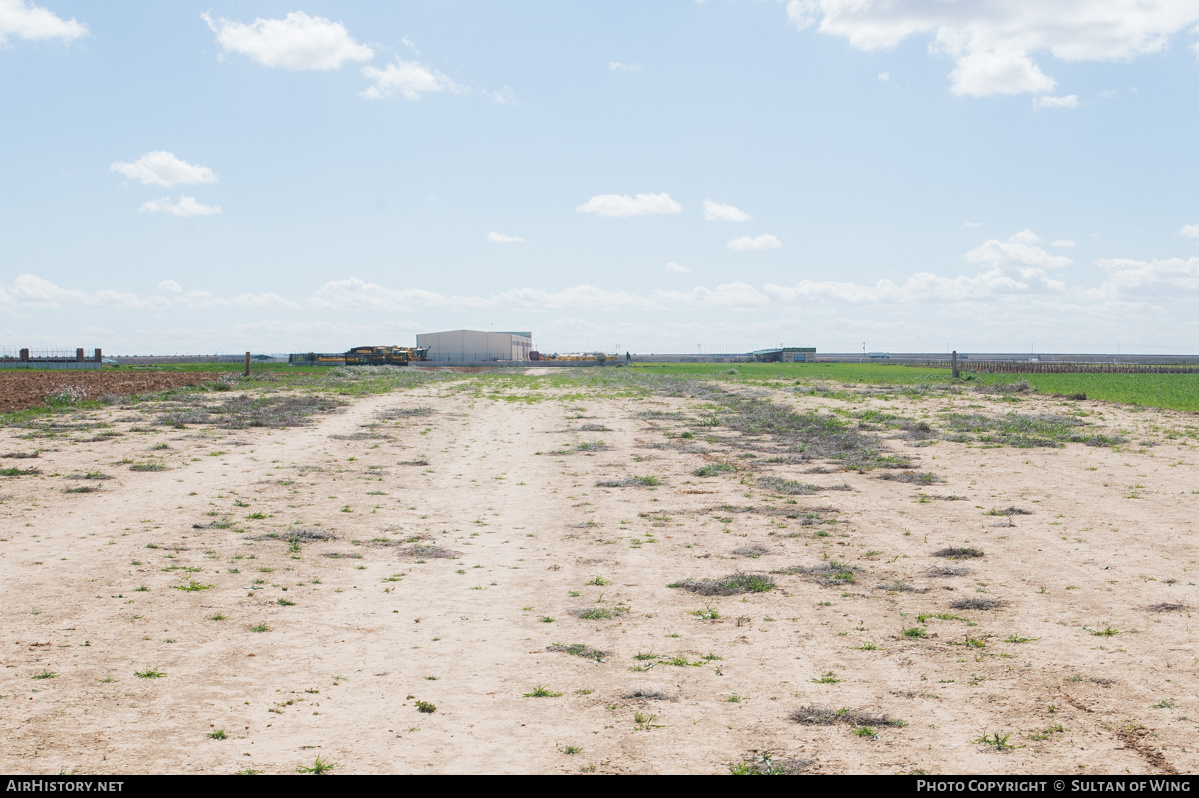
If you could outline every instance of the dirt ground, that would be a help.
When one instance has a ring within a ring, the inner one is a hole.
[[[1128,437],[1124,446],[1020,449],[940,440],[924,447],[891,434],[886,445],[946,481],[922,486],[813,464],[756,464],[720,430],[684,435],[705,404],[694,399],[579,396],[521,403],[474,389],[468,379],[358,400],[306,427],[287,429],[154,428],[127,407],[93,412],[119,434],[99,441],[87,431],[30,440],[23,429],[0,430],[0,454],[41,452],[37,458],[0,459],[0,467],[41,471],[0,480],[0,772],[294,772],[321,759],[340,773],[725,773],[742,763],[815,773],[1194,773],[1199,686],[1190,620],[1196,585],[1195,519],[1199,495],[1192,415],[1032,397],[1015,407],[991,397],[873,397],[852,405],[920,418],[972,404],[978,413],[1086,411],[1088,424]],[[774,590],[740,595],[699,595],[668,584],[740,573],[773,574]],[[766,474],[824,487],[812,495],[781,495],[757,481]],[[798,571],[831,561],[853,579],[829,580]],[[785,399],[801,409],[843,407],[842,401],[815,396]],[[658,486],[599,487],[596,482],[648,474]],[[977,548],[983,556],[957,560],[932,556],[943,547]],[[727,460],[739,469],[701,478],[696,469]],[[953,609],[953,602],[1001,601],[991,609]],[[589,646],[582,657],[552,647]],[[130,471],[148,461],[166,470]]]
[[[119,396],[157,391],[169,388],[193,385],[213,380],[219,375],[215,372],[116,372],[109,370],[0,370],[0,414],[44,404],[48,395],[65,390],[73,391],[82,398],[97,399],[107,395]]]

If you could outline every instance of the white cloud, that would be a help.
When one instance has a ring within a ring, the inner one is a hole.
[[[750,220],[750,216],[734,206],[718,203],[705,199],[703,202],[703,208],[704,218],[708,221],[719,221],[742,222]]]
[[[227,51],[245,55],[267,67],[281,67],[291,70],[315,70],[326,71],[339,68],[347,61],[367,61],[375,55],[371,48],[356,41],[341,22],[334,22],[322,17],[311,17],[300,11],[288,13],[284,19],[258,19],[249,24],[221,18],[213,19],[207,12],[201,16],[215,34],[220,45]]]
[[[158,287],[159,289],[175,293],[182,292],[182,288],[176,281],[168,279],[169,280],[164,280],[158,283]]]
[[[449,92],[457,94],[467,93],[468,88],[458,84],[439,70],[415,61],[407,61],[397,58],[395,62],[387,65],[382,69],[372,66],[362,68],[362,74],[375,84],[360,92],[362,97],[374,100],[392,96],[397,93],[409,100],[418,100],[422,94],[429,93]]]
[[[1051,246],[1058,247],[1064,247],[1068,248],[1077,246],[1075,241],[1068,239],[1060,239],[1051,242]]]
[[[663,306],[651,299],[622,291],[610,291],[585,284],[571,287],[555,292],[529,288],[516,289],[486,296],[448,295],[417,288],[394,289],[353,278],[329,282],[320,287],[308,301],[313,307],[330,309],[361,308],[384,311],[407,310],[418,307],[454,310],[472,310],[496,308],[514,308],[528,311],[570,309],[614,311],[631,309],[664,310]]]
[[[742,282],[737,282],[718,286],[715,290],[699,286],[687,291],[668,291],[658,290],[654,294],[666,304],[683,305],[694,305],[714,307],[751,307],[769,305],[771,300],[755,287]]]
[[[115,162],[110,167],[110,172],[117,172],[129,179],[137,180],[144,184],[171,187],[177,184],[190,184],[215,183],[220,180],[211,168],[190,164],[177,158],[173,153],[165,151],[152,151],[144,154],[135,162]]]
[[[1177,297],[1182,291],[1199,297],[1199,258],[1194,257],[1187,259],[1175,258],[1163,260],[1139,261],[1128,259],[1099,259],[1095,265],[1108,274],[1108,281],[1097,291],[1090,294],[1092,298],[1113,298],[1123,295]]]
[[[494,231],[487,234],[487,241],[494,243],[499,243],[503,244],[510,243],[523,243],[525,240],[519,237],[505,235]]]
[[[182,196],[177,203],[172,203],[170,199],[166,197],[149,201],[140,206],[139,211],[150,213],[168,213],[175,216],[184,217],[219,215],[222,211],[219,206],[209,206],[199,203],[194,197]]]
[[[191,307],[225,307],[268,308],[273,307],[300,308],[299,304],[272,292],[266,292],[257,294],[247,293],[228,298],[215,295],[207,291],[200,290],[187,292],[177,299],[179,304]]]
[[[1199,238],[1199,223],[1196,224],[1184,225],[1179,232],[1179,234],[1188,237]]]
[[[626,195],[607,194],[594,196],[584,204],[577,207],[576,211],[582,213],[592,213],[602,217],[628,217],[658,214],[676,214],[682,211],[681,206],[666,193],[659,194],[638,194],[633,197]]]
[[[1074,263],[1069,257],[1052,255],[1036,245],[1041,242],[1041,238],[1029,230],[1024,230],[1003,241],[992,239],[964,254],[964,259],[969,262],[988,265],[998,273],[1019,273],[1026,277],[1032,277],[1031,270],[1052,269],[1063,268]]]
[[[1056,81],[1045,75],[1027,55],[1021,52],[1001,51],[980,51],[966,54],[959,58],[955,67],[950,74],[952,82],[951,91],[960,96],[984,97],[997,94],[1012,95],[1024,93],[1040,93],[1052,91],[1056,85]]]
[[[950,75],[953,93],[970,96],[1051,92],[1056,84],[1032,59],[1033,54],[1047,52],[1060,60],[1073,62],[1123,60],[1164,50],[1172,37],[1199,22],[1199,4],[1183,0],[1006,0],[1002,2],[930,2],[926,0],[789,0],[786,13],[799,30],[817,24],[821,33],[846,38],[852,47],[866,52],[894,47],[909,36],[931,36],[930,52],[950,56],[957,62]]]
[[[406,36],[401,39],[401,43],[409,48],[418,55],[420,55],[420,51],[412,41]]]
[[[26,0],[0,0],[0,46],[4,45],[9,35],[28,40],[48,39],[57,38],[69,42],[88,34],[87,27],[74,19],[64,20],[49,10]]]
[[[877,77],[880,83],[886,83],[890,81],[891,76],[886,72],[880,72]]]
[[[640,64],[626,64],[614,61],[609,63],[609,69],[612,71],[632,72],[641,71],[641,67]]]
[[[782,243],[775,235],[765,234],[757,237],[742,236],[729,241],[727,245],[729,249],[741,251],[775,249],[782,247]]]
[[[10,286],[0,286],[0,305],[21,306],[31,309],[58,309],[68,305],[79,305],[125,309],[143,309],[169,306],[170,302],[164,298],[151,296],[147,297],[105,289],[91,293],[75,289],[63,288],[52,282],[31,274],[19,274]]]
[[[1062,108],[1077,109],[1080,105],[1076,94],[1072,94],[1066,96],[1058,97],[1046,95],[1036,98],[1033,103],[1034,108]]]
[[[502,104],[517,104],[517,99],[515,93],[509,86],[505,86],[498,90],[486,92],[486,95],[494,102]]]
[[[667,262],[665,265],[665,270],[674,273],[689,273],[693,270],[676,262]]]
[[[965,222],[964,225],[970,228],[977,228],[981,226],[982,222]]]

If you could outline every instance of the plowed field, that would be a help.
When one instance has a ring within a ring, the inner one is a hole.
[[[144,372],[116,373],[109,371],[6,371],[0,371],[0,412],[10,412],[43,404],[50,393],[67,388],[75,388],[84,392],[87,399],[97,399],[105,395],[124,395],[150,392],[212,381],[217,377],[217,372]]]

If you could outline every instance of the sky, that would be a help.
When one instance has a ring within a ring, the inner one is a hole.
[[[111,354],[335,351],[363,344],[411,344],[419,332],[453,329],[531,330],[541,351],[738,352],[786,344],[825,351],[1199,353],[1199,0],[655,0],[329,2],[0,0],[0,353],[20,347],[100,347]]]

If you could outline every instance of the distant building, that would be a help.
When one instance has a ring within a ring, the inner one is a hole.
[[[755,351],[750,353],[755,362],[816,362],[816,348],[796,347],[780,347]]]
[[[528,360],[533,347],[531,331],[512,331],[496,332],[465,330],[457,330],[416,335],[417,348],[428,348],[430,362],[472,362]]]

